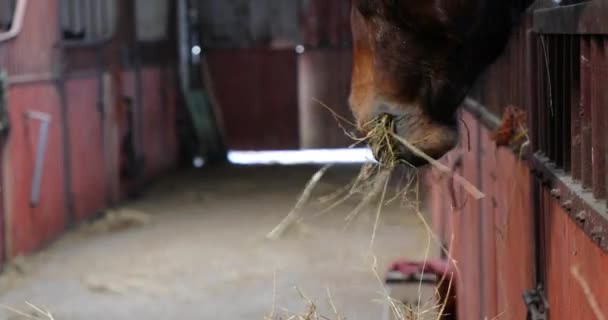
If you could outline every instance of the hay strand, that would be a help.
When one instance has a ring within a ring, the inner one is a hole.
[[[601,309],[596,297],[592,291],[590,286],[586,279],[581,275],[579,266],[576,266],[571,269],[571,273],[580,286],[583,291],[592,310],[598,320],[605,320],[607,319]]]
[[[333,165],[326,165],[316,172],[306,185],[303,191],[296,204],[289,214],[285,217],[283,221],[276,226],[266,237],[271,240],[275,240],[279,239],[290,226],[300,218],[300,210],[309,200],[311,196],[314,189],[325,174],[331,167]]]
[[[409,142],[403,138],[391,132],[391,136],[401,143],[417,156],[425,160],[426,161],[442,173],[447,175],[452,178],[453,178],[455,183],[461,185],[474,199],[479,200],[485,198],[485,194],[463,177],[460,175],[454,172],[449,168],[438,161],[434,159]]]

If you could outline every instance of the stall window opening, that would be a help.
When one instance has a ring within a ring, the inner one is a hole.
[[[107,40],[111,38],[115,31],[115,25],[117,14],[117,9],[116,0],[60,0],[60,12],[61,30],[64,41],[71,42],[98,42]]]

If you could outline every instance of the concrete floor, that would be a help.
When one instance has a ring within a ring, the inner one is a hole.
[[[331,292],[335,303],[343,316],[349,319],[381,319],[382,288],[373,275],[368,251],[373,225],[373,209],[367,210],[344,231],[344,218],[356,205],[360,198],[348,202],[328,215],[308,220],[303,225],[291,229],[283,239],[276,241],[265,240],[265,235],[289,212],[307,180],[317,169],[313,167],[235,167],[231,168],[175,173],[153,186],[138,200],[124,206],[121,211],[144,213],[151,220],[141,226],[116,231],[87,228],[82,228],[67,235],[42,252],[17,263],[0,278],[0,304],[23,308],[26,301],[50,309],[57,320],[208,319],[263,319],[276,304],[277,313],[284,309],[299,313],[308,307],[294,288],[299,288],[328,315],[327,287]],[[395,205],[385,208],[378,230],[374,250],[381,273],[392,259],[404,257],[421,259],[426,252],[427,236],[416,215]],[[318,188],[317,196],[329,194],[352,179],[358,168],[340,167],[332,170]],[[324,208],[316,200],[303,212],[308,215]],[[25,319],[5,314],[0,312],[0,319]]]

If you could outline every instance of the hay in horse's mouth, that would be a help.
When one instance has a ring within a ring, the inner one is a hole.
[[[422,159],[427,162],[441,173],[454,179],[455,183],[461,186],[477,200],[483,199],[486,195],[464,178],[452,170],[430,156],[410,142],[396,134],[395,129],[395,118],[387,114],[383,114],[378,117],[366,125],[364,129],[367,133],[366,140],[380,164],[390,171],[401,163],[406,162],[399,157],[400,149],[405,148],[415,156]]]
[[[377,160],[381,165],[390,169],[394,168],[400,163],[399,156],[399,142],[394,138],[395,130],[395,118],[388,114],[382,114],[363,126],[362,130],[367,133],[365,139],[367,142]]]

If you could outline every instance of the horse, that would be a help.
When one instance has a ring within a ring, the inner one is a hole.
[[[504,51],[514,27],[519,23],[531,0],[352,0],[351,21],[353,44],[353,65],[349,103],[359,128],[365,130],[367,124],[383,115],[390,115],[393,124],[391,130],[398,136],[408,141],[418,150],[437,160],[457,145],[458,139],[457,111],[478,78]],[[402,146],[397,149],[396,157],[414,166],[423,166],[427,161],[411,148]]]

